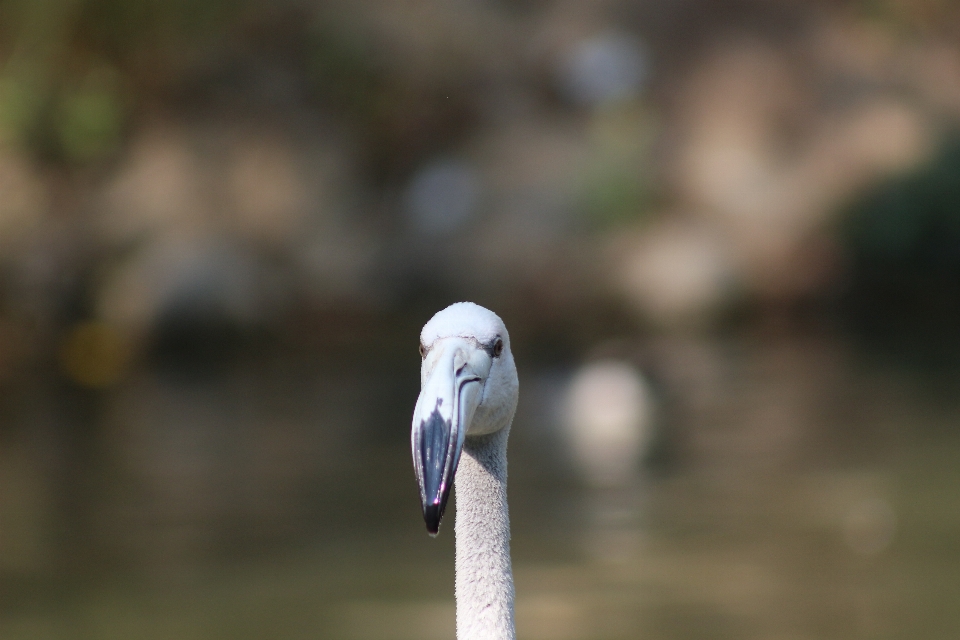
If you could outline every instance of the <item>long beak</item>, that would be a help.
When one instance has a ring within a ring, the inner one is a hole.
[[[423,362],[422,377],[422,389],[414,412],[411,439],[414,465],[419,485],[424,518],[428,532],[433,536],[437,534],[452,486],[464,442],[476,409],[480,402],[484,383],[491,366],[490,356],[481,348],[462,338],[446,338],[435,343]]]

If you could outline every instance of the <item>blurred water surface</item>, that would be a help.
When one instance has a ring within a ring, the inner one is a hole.
[[[521,403],[510,446],[510,494],[519,637],[532,639],[645,638],[954,638],[960,629],[960,542],[960,453],[958,377],[906,371],[863,361],[844,342],[803,337],[731,340],[672,339],[653,345],[657,356],[647,372],[658,388],[658,436],[632,479],[597,487],[580,476],[556,418],[575,367],[521,366]],[[115,638],[453,638],[454,628],[452,513],[436,540],[424,532],[408,450],[409,417],[417,392],[417,357],[335,362],[293,356],[239,363],[227,370],[185,375],[160,368],[139,373],[108,394],[99,395],[35,381],[3,399],[7,424],[0,456],[0,633],[6,639]]]

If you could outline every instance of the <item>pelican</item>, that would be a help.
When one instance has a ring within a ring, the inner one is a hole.
[[[455,524],[457,632],[458,640],[515,640],[514,609],[514,589],[510,556],[510,530],[506,490],[507,472],[506,445],[518,398],[518,380],[506,327],[496,314],[474,303],[460,302],[441,310],[424,327],[420,335],[421,389],[413,416],[411,437],[414,466],[420,489],[424,520],[429,534],[437,535],[451,488],[456,483],[457,511]]]

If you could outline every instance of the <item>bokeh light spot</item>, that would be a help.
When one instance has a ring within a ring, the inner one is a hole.
[[[113,385],[122,377],[130,360],[130,345],[125,335],[115,327],[103,322],[91,321],[78,324],[71,329],[63,343],[60,354],[60,361],[63,372],[74,382],[82,386],[92,388],[103,388]]]
[[[473,215],[477,206],[481,188],[480,179],[473,167],[461,161],[450,159],[439,159],[423,167],[413,178],[408,188],[405,199],[405,205],[415,231],[426,236],[437,236],[452,233],[465,224]]]
[[[585,40],[574,47],[562,64],[561,71],[561,83],[566,94],[576,104],[594,107],[606,105],[634,97],[639,93],[647,77],[649,64],[645,50],[640,41],[631,35],[615,32],[607,32]]]

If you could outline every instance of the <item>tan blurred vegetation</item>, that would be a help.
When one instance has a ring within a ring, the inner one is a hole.
[[[957,8],[950,2],[729,3],[511,2],[319,3],[59,1],[2,3],[0,266],[5,327],[25,343],[2,359],[43,359],[75,321],[105,321],[144,351],[166,312],[212,314],[228,324],[314,331],[310,322],[289,324],[298,313],[382,315],[418,299],[476,298],[514,309],[532,323],[644,325],[706,329],[741,308],[781,311],[835,293],[860,249],[839,231],[843,212],[871,185],[934,161],[960,115],[960,61]],[[426,183],[427,203],[413,199],[418,177],[439,166],[438,183]],[[537,300],[538,314],[522,312],[530,299]]]

